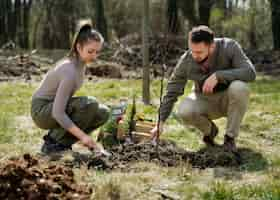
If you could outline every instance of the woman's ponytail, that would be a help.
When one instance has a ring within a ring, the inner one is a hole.
[[[91,24],[85,24],[81,26],[77,32],[76,32],[72,41],[72,43],[70,51],[68,55],[70,57],[76,57],[78,54],[76,47],[78,43],[79,44],[82,46],[89,40],[93,40],[99,42],[101,42],[103,45],[104,40],[103,36],[98,32],[92,28]]]

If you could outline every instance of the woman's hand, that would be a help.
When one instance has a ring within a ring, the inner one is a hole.
[[[104,154],[106,154],[106,153],[102,145],[95,142],[94,141],[90,136],[85,133],[79,128],[76,126],[74,126],[70,128],[69,131],[71,133],[79,139],[83,145],[89,148],[89,150],[96,152],[100,152]]]
[[[84,135],[81,139],[82,144],[90,149],[94,149],[98,148],[97,145],[90,136],[86,135]]]

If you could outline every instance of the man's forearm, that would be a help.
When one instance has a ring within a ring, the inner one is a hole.
[[[184,93],[184,89],[187,82],[187,67],[186,60],[185,60],[188,54],[186,52],[180,59],[175,68],[169,81],[168,82],[166,95],[164,97],[160,107],[160,119],[161,121],[165,121],[167,119],[171,112],[173,108],[174,103],[177,101],[178,96],[182,95]]]
[[[231,82],[235,80],[239,80],[247,82],[255,80],[256,76],[256,74],[254,70],[250,68],[234,68],[236,69],[221,70],[216,72],[216,75],[220,83],[221,82]]]
[[[177,100],[177,97],[171,97],[165,96],[163,100],[162,104],[160,108],[160,121],[165,122],[166,120],[169,116],[173,108],[174,104]]]

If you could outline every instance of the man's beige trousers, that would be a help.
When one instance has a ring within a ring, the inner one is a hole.
[[[207,95],[196,93],[192,93],[185,99],[180,103],[178,108],[177,115],[182,121],[186,125],[191,125],[197,128],[205,135],[210,134],[211,126],[211,120],[223,117],[227,117],[227,125],[225,134],[229,136],[234,138],[238,136],[239,131],[241,122],[247,109],[248,102],[249,96],[249,89],[246,83],[238,80],[232,82],[228,88],[224,91],[213,94]]]

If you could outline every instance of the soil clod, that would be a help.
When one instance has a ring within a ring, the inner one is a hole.
[[[43,200],[74,199],[83,200],[90,199],[91,194],[91,190],[85,186],[76,184],[74,180],[74,174],[71,168],[61,165],[56,164],[48,165],[37,158],[28,154],[26,154],[21,157],[8,160],[5,164],[0,164],[0,199],[7,200],[17,200],[21,199],[38,200],[38,199]]]

